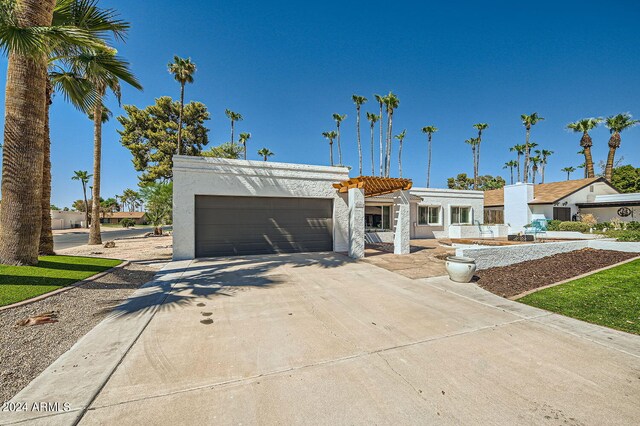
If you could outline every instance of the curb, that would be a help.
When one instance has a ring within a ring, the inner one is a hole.
[[[0,312],[34,303],[81,286],[92,282],[110,273],[119,268],[122,268],[129,265],[132,261],[119,259],[115,259],[123,261],[118,265],[96,274],[88,278],[50,292],[25,300],[8,305],[0,307]]]
[[[635,261],[640,259],[640,256],[636,256],[636,257],[614,264],[598,269],[567,279],[538,288],[526,291],[517,295],[512,296],[508,297],[509,300],[516,301],[521,298],[533,293],[549,288],[559,285],[563,284],[595,274],[603,271]]]

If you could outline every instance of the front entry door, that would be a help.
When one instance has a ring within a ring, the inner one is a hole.
[[[553,220],[567,221],[571,221],[571,209],[568,207],[554,207],[553,210]]]

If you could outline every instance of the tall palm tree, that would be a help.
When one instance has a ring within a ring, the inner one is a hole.
[[[597,127],[603,120],[602,118],[585,118],[569,124],[568,123],[567,128],[575,132],[581,132],[582,136],[580,142],[580,146],[583,148],[586,166],[585,170],[587,177],[595,177],[594,167],[591,149],[593,142],[588,132]]]
[[[465,140],[465,144],[466,143],[471,146],[472,151],[473,163],[473,172],[474,176],[473,181],[473,188],[477,190],[478,178],[478,171],[476,162],[477,158],[477,154],[476,153],[478,142],[477,138],[472,138]]]
[[[243,120],[243,116],[239,113],[237,113],[228,109],[225,110],[225,115],[230,119],[231,125],[231,143],[234,144],[234,123],[237,121],[241,121]]]
[[[263,148],[258,151],[258,155],[262,156],[264,161],[266,162],[268,159],[268,157],[270,157],[274,155],[274,153],[270,151],[270,150],[266,148]]]
[[[84,202],[85,206],[85,227],[89,228],[89,209],[87,195],[87,185],[91,176],[87,171],[77,170],[79,171],[74,171],[74,176],[70,179],[80,181],[82,185]]]
[[[576,168],[580,168],[584,170],[584,178],[588,178],[587,168],[586,161],[580,165]],[[584,148],[577,152],[577,154],[583,156],[585,155],[585,151]]]
[[[563,172],[566,172],[567,174],[567,180],[570,180],[570,174],[576,170],[574,167],[570,166],[568,167],[566,167],[560,170]]]
[[[173,62],[168,63],[168,69],[169,73],[173,74],[175,79],[180,85],[181,90],[180,95],[180,107],[178,123],[177,154],[180,155],[181,149],[182,131],[182,127],[184,104],[184,97],[185,85],[188,83],[193,83],[194,79],[193,76],[196,70],[196,64],[192,62],[190,58],[181,58],[175,54]]]
[[[370,123],[371,145],[371,171],[372,169],[371,175],[375,177],[375,170],[374,137],[374,133],[375,123],[379,120],[380,116],[372,113],[366,112],[367,119]]]
[[[607,117],[605,121],[605,126],[609,129],[611,136],[608,143],[609,149],[605,170],[605,179],[611,181],[613,172],[616,150],[620,147],[621,141],[620,133],[625,130],[638,124],[640,120],[634,120],[630,113],[622,113],[614,116]]]
[[[427,172],[426,187],[429,188],[430,186],[430,175],[432,156],[432,137],[433,133],[437,132],[438,128],[434,126],[426,126],[421,129],[423,133],[427,134],[428,149]]]
[[[366,101],[367,103],[367,98],[353,94],[352,99],[356,106],[357,115],[356,118],[357,136],[357,140],[359,159],[359,175],[362,175],[362,165],[363,161],[362,156],[361,137],[360,130],[360,119],[361,107]]]
[[[510,170],[510,184],[513,185],[514,183],[514,174],[513,172],[515,167],[517,167],[518,163],[516,160],[511,160],[505,163],[504,164],[503,169],[505,169],[509,168]]]
[[[516,152],[517,156],[517,172],[518,182],[521,182],[521,156],[524,155],[526,147],[524,144],[518,144],[508,149],[512,152]]]
[[[385,172],[385,178],[390,176],[391,161],[392,145],[392,135],[393,115],[395,110],[399,105],[399,99],[396,95],[389,91],[389,94],[384,97],[384,103],[386,108],[387,116],[387,134],[386,149]]]
[[[399,163],[399,176],[401,179],[402,175],[402,148],[404,139],[406,136],[406,129],[399,134],[394,137],[399,140],[399,157],[398,155]]]
[[[343,164],[341,147],[340,136],[340,128],[341,122],[347,118],[346,114],[342,115],[335,113],[334,112],[332,116],[336,123],[337,133],[337,145],[338,149],[339,165],[342,166]]]
[[[249,133],[240,133],[239,137],[239,141],[242,146],[243,146],[244,156],[244,160],[247,160],[247,152],[246,145],[247,141],[251,138],[251,134]]]
[[[383,116],[384,96],[376,94],[374,96],[376,100],[379,104],[379,112],[378,119],[380,120],[379,133],[379,175],[382,176],[384,168],[383,159],[384,154],[383,141]]]
[[[545,183],[545,170],[548,158],[550,156],[555,152],[553,151],[543,149],[541,150],[535,150],[535,152],[539,160],[541,175],[541,183]]]
[[[478,170],[479,175],[480,154],[482,138],[482,132],[488,128],[490,126],[486,123],[477,123],[473,125],[473,127],[478,130],[478,137],[477,139],[478,141],[476,153],[476,167]],[[477,182],[474,183],[477,185]]]
[[[327,132],[323,132],[322,134],[325,138],[329,140],[330,152],[330,165],[332,166],[334,165],[333,154],[333,142],[336,138],[338,134],[334,131],[329,131]]]
[[[539,164],[541,159],[539,156],[531,156],[530,159],[532,166],[532,182],[535,186],[536,180],[536,176],[538,172],[539,168]]]
[[[7,83],[5,97],[4,149],[2,173],[2,208],[0,216],[0,263],[18,265],[22,264],[35,265],[38,261],[39,242],[42,225],[42,178],[44,167],[44,145],[46,125],[47,71],[48,56],[62,43],[84,46],[99,46],[99,40],[89,32],[74,26],[54,24],[53,19],[56,0],[3,1],[0,10],[0,46],[8,56]]]
[[[531,147],[529,143],[531,127],[535,125],[541,121],[545,119],[539,116],[536,111],[529,115],[525,114],[521,114],[521,119],[522,123],[525,127],[526,131],[525,150],[524,171],[524,183],[528,183],[529,167],[529,163],[530,151]]]

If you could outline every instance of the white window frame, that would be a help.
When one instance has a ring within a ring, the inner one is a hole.
[[[417,205],[417,222],[418,226],[442,226],[442,207],[437,205]],[[438,222],[429,222],[429,209],[437,209],[438,215]],[[420,223],[420,217],[421,219],[420,211],[421,207],[427,209],[427,223]]]
[[[473,210],[472,206],[466,205],[453,205],[455,206],[450,206],[449,213],[449,220],[451,225],[472,225],[474,220],[473,215]],[[453,220],[453,212],[455,208],[459,209],[464,208],[469,210],[469,222],[459,223],[454,223]]]

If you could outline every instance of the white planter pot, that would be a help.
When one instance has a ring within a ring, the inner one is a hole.
[[[446,258],[446,269],[451,280],[457,282],[466,283],[470,282],[474,275],[476,268],[475,260],[471,258],[455,256],[451,256]]]

